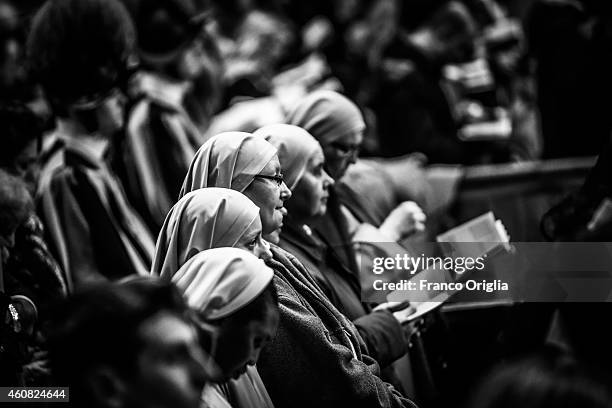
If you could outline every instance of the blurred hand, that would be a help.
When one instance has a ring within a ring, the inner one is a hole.
[[[325,42],[329,41],[334,36],[334,30],[332,24],[327,18],[321,17],[316,17],[307,23],[302,31],[302,37],[304,48],[308,51],[310,51],[321,48]]]
[[[409,201],[405,201],[396,207],[387,217],[379,229],[380,231],[391,239],[398,241],[407,236],[419,231],[423,231],[425,227],[426,216],[420,207],[415,202]]]
[[[388,311],[392,313],[400,311],[409,308],[411,308],[410,303],[409,301],[404,301],[402,302],[388,302],[382,303],[377,306],[372,310],[375,311],[380,311],[384,310]]]

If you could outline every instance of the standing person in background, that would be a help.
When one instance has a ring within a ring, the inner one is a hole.
[[[49,0],[36,15],[28,41],[29,62],[35,77],[42,85],[46,96],[58,117],[54,144],[46,155],[42,168],[37,197],[39,211],[46,227],[50,245],[66,274],[69,290],[86,282],[118,278],[135,274],[146,274],[150,266],[154,245],[151,234],[128,203],[119,181],[109,168],[106,159],[113,135],[123,126],[125,98],[121,89],[134,43],[133,27],[127,11],[118,0]]]
[[[125,137],[118,152],[117,168],[127,192],[128,197],[153,231],[158,232],[166,214],[175,202],[190,162],[203,141],[203,136],[185,109],[185,101],[193,86],[193,81],[200,77],[205,69],[206,57],[203,26],[207,10],[200,0],[179,0],[163,1],[123,0],[132,17],[137,35],[137,47],[142,69],[131,79],[129,92],[130,106],[125,131]]]

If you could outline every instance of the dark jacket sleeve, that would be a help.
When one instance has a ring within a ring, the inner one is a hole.
[[[359,332],[366,344],[371,357],[375,358],[382,367],[385,367],[402,356],[406,353],[406,343],[401,326],[392,313],[385,311],[377,311],[365,315],[353,321]]]
[[[384,382],[378,377],[379,371],[378,364],[371,357],[359,354],[362,359],[355,358],[357,352],[341,344],[338,338],[343,333],[331,333],[323,325],[320,319],[305,306],[296,295],[291,295],[292,290],[287,283],[275,277],[275,281],[279,294],[280,313],[281,317],[278,330],[274,339],[263,351],[258,363],[258,369],[276,408],[291,407],[319,407],[319,408],[344,406],[357,407],[416,407],[413,402],[405,398],[390,385]]]
[[[42,220],[46,227],[50,244],[56,257],[67,275],[71,285],[76,288],[88,282],[116,279],[136,273],[125,250],[118,232],[116,223],[105,208],[91,181],[85,173],[73,168],[64,170],[56,175],[42,192],[39,203],[39,212]]]

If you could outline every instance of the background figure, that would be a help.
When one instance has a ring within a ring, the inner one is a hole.
[[[200,408],[200,396],[209,374],[204,353],[200,347],[195,329],[188,317],[186,305],[174,286],[151,279],[140,278],[124,283],[102,283],[96,284],[74,295],[60,307],[54,318],[49,340],[49,346],[54,386],[70,386],[70,406],[143,408],[153,406],[169,408]]]
[[[128,197],[153,231],[158,232],[167,212],[175,202],[183,179],[193,156],[204,140],[202,134],[186,110],[185,102],[193,87],[196,79],[202,76],[206,66],[207,57],[204,47],[205,41],[203,27],[207,10],[201,2],[194,0],[152,1],[124,0],[134,22],[137,36],[137,47],[141,68],[130,80],[129,91],[130,99],[124,138],[116,147],[118,157],[114,164],[125,186]]]
[[[0,157],[0,168],[21,179],[24,183],[31,197],[35,197],[36,189],[40,174],[40,159],[42,140],[42,132],[40,120],[26,106],[16,103],[0,107],[0,128],[4,129],[0,142],[3,147]],[[45,313],[48,305],[55,299],[65,296],[68,290],[65,275],[51,254],[44,239],[44,231],[42,222],[33,210],[29,215],[27,220],[20,225],[15,234],[15,246],[12,259],[20,264],[18,268],[25,274],[23,278],[29,282],[30,289],[36,292],[36,301],[41,303],[41,313]]]
[[[188,304],[195,312],[195,320],[200,329],[204,349],[208,352],[219,367],[220,371],[218,376],[210,379],[217,384],[211,384],[205,389],[202,399],[209,408],[229,407],[232,400],[232,407],[248,406],[264,408],[273,406],[266,393],[266,398],[240,400],[249,395],[230,384],[222,384],[232,379],[237,380],[257,363],[261,349],[274,337],[279,322],[278,300],[275,288],[272,282],[273,272],[263,261],[245,250],[233,248],[217,248],[203,251],[191,258],[172,276],[172,280],[184,292]],[[223,395],[227,388],[242,391],[239,396]]]
[[[609,112],[609,96],[612,89],[612,79],[610,75],[612,67],[612,11],[607,2],[587,1],[561,1],[539,0],[534,2],[526,22],[529,53],[536,65],[536,78],[538,101],[544,145],[543,158],[550,158],[595,155],[604,147],[612,129],[612,124]]]
[[[0,100],[4,101],[19,98],[27,98],[32,90],[27,80],[27,72],[25,64],[25,52],[24,45],[26,33],[25,25],[21,17],[11,1],[3,0],[0,3]]]
[[[2,365],[0,372],[0,380],[3,384],[25,386],[23,366],[31,362],[32,358],[32,347],[35,343],[36,337],[34,332],[38,316],[37,308],[29,296],[31,288],[23,277],[24,273],[14,261],[14,256],[17,228],[26,221],[33,210],[33,204],[25,186],[22,181],[0,170],[0,361]]]
[[[125,99],[121,90],[134,44],[134,31],[128,14],[119,1],[85,0],[51,0],[37,13],[28,41],[30,63],[36,79],[40,81],[58,119],[56,132],[50,137],[55,141],[45,155],[37,196],[40,214],[46,227],[50,245],[67,276],[69,289],[89,281],[118,278],[133,274],[146,274],[150,266],[154,244],[149,231],[128,203],[120,183],[110,170],[106,161],[112,138],[123,125]]]
[[[612,403],[610,395],[604,386],[584,372],[580,366],[568,356],[551,352],[543,355],[522,359],[514,362],[502,365],[492,371],[489,375],[480,385],[468,406],[470,408],[507,408],[520,406],[526,408],[573,407],[598,408],[609,407]]]

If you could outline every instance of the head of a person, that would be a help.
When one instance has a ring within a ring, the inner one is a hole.
[[[556,353],[547,354],[524,358],[496,368],[486,378],[477,390],[468,406],[474,408],[508,408],[512,407],[539,408],[568,407],[602,408],[611,406],[612,399],[608,391],[597,379],[586,372],[573,358]]]
[[[125,98],[123,91],[132,59],[135,40],[132,22],[124,6],[117,0],[48,0],[41,8],[34,18],[27,43],[29,65],[34,79],[40,83],[57,116],[70,119],[81,127],[85,132],[107,137],[112,135],[123,126]]]
[[[15,233],[18,227],[27,219],[34,209],[32,199],[27,189],[25,184],[21,179],[11,175],[0,169],[0,249],[2,253],[0,260],[4,259],[7,255],[8,250],[14,247],[15,243]]]
[[[208,12],[207,1],[203,0],[123,0],[133,19],[138,39],[138,53],[142,64],[147,68],[170,76],[178,80],[191,80],[199,76],[205,68],[204,63],[206,59],[204,43],[204,32],[203,28]]]
[[[292,110],[287,117],[287,123],[301,127],[310,133],[321,145],[325,158],[325,169],[332,178],[337,181],[343,176],[350,165],[356,161],[363,138],[363,133],[365,129],[365,121],[358,107],[346,97],[334,91],[320,90],[311,93],[296,106]]]
[[[27,81],[27,73],[25,67],[25,52],[24,48],[25,36],[24,24],[12,1],[8,0],[0,0],[0,97],[7,100],[25,96],[29,93],[29,87]]]
[[[222,188],[205,188],[196,190],[182,197],[172,208],[167,216],[157,241],[152,270],[152,274],[160,276],[164,279],[168,279],[175,274],[177,270],[196,254],[207,249],[222,247],[233,247],[246,250],[261,258],[271,257],[268,245],[262,238],[262,224],[260,218],[260,210],[253,202],[244,195],[234,190]]]
[[[290,46],[294,41],[293,34],[288,23],[278,16],[268,12],[253,10],[246,15],[238,30],[237,47],[237,51],[238,58],[253,61],[264,72],[270,72],[276,69],[278,65],[286,55]]]
[[[476,41],[478,30],[477,24],[466,5],[458,1],[451,1],[439,7],[439,8],[428,21],[411,34],[410,38],[415,40],[414,44],[419,48],[434,62],[440,65],[465,62],[474,58],[476,50]]]
[[[292,192],[292,198],[287,203],[288,216],[298,222],[305,222],[316,216],[323,215],[327,208],[327,201],[329,194],[329,189],[335,182],[324,169],[325,160],[322,148],[315,138],[306,131],[298,126],[283,124],[265,126],[257,130],[253,135],[263,137],[277,149],[279,158],[285,181]]]
[[[242,193],[246,196],[259,208],[264,237],[271,242],[277,243],[286,213],[284,202],[291,197],[291,192],[283,180],[281,168],[276,149],[264,139],[245,132],[226,132],[217,135],[208,140],[198,151],[192,161],[180,193],[180,197],[197,189],[209,187],[216,187],[232,189]]]
[[[76,406],[109,407],[140,407],[199,408],[201,392],[210,374],[206,367],[207,361],[198,339],[197,331],[192,323],[186,306],[180,294],[172,284],[153,279],[140,278],[124,283],[102,283],[91,286],[78,292],[62,304],[56,312],[49,337],[49,355],[53,377],[58,385],[63,384],[70,387],[70,401]]]
[[[13,175],[22,179],[26,184],[31,195],[34,196],[36,186],[40,169],[38,158],[42,147],[42,125],[38,117],[28,108],[24,105],[14,104],[0,106],[0,129],[4,129],[0,134],[0,144],[2,148],[0,152],[0,168]]]
[[[183,292],[190,307],[195,313],[196,324],[201,330],[203,345],[219,368],[219,376],[211,380],[222,381],[237,377],[245,372],[247,365],[253,365],[257,362],[261,349],[274,337],[279,321],[278,301],[276,291],[272,282],[273,272],[263,261],[247,251],[235,248],[215,248],[198,253],[177,271],[172,280]]]

